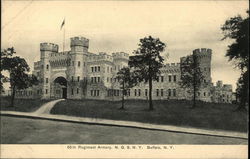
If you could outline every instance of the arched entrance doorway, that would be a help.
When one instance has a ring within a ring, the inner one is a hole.
[[[63,77],[58,77],[54,80],[53,84],[54,82],[54,97],[57,98],[62,98],[66,99],[67,97],[67,80]]]

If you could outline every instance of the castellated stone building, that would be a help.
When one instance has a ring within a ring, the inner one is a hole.
[[[88,51],[89,45],[89,40],[83,37],[72,37],[70,43],[71,51],[58,52],[59,46],[52,43],[40,43],[40,61],[35,62],[33,74],[41,81],[39,85],[23,90],[17,91],[17,97],[28,98],[57,98],[80,99],[91,99],[114,100],[121,100],[122,92],[118,81],[116,77],[117,72],[122,68],[128,66],[129,54],[122,52],[116,52],[111,55],[104,53],[95,54]],[[203,74],[205,79],[199,92],[197,92],[197,98],[207,102],[219,102],[232,103],[232,85],[223,85],[221,81],[217,82],[217,86],[213,86],[211,76],[211,64],[212,50],[203,48],[194,50],[193,53],[197,55],[200,61]],[[164,65],[161,71],[158,80],[153,82],[153,89],[152,95],[154,100],[185,99],[191,99],[190,94],[179,85],[181,72],[180,71],[180,63],[172,63]],[[144,83],[141,83],[128,91],[127,99],[148,99],[148,85]],[[181,62],[187,57],[183,57],[179,60]]]

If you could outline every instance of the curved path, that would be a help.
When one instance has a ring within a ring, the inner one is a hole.
[[[39,109],[32,113],[37,115],[42,114],[50,114],[50,112],[54,105],[60,101],[64,100],[66,99],[57,99],[59,100],[54,100],[50,102],[46,103],[39,108]]]

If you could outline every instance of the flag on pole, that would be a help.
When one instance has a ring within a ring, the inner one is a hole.
[[[65,19],[64,19],[61,25],[61,30],[65,24]]]

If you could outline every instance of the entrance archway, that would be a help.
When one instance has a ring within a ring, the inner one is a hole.
[[[54,82],[54,97],[57,98],[62,98],[66,99],[67,97],[67,80],[63,77],[59,76],[61,77],[57,77],[54,81],[53,84]]]

